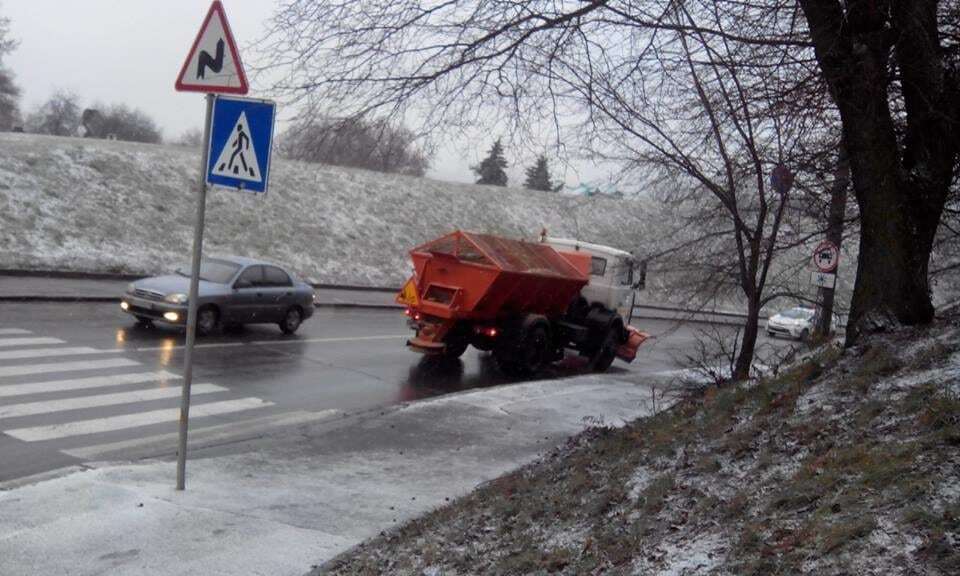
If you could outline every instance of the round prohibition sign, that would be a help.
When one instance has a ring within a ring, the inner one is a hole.
[[[839,250],[836,245],[829,241],[822,241],[815,249],[813,255],[813,262],[820,272],[832,272],[837,269],[839,258]]]

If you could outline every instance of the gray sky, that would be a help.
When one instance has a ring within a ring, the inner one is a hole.
[[[21,108],[27,114],[58,89],[67,89],[80,96],[85,106],[95,102],[124,104],[143,110],[162,127],[165,139],[172,140],[188,129],[202,124],[204,107],[201,94],[175,92],[174,82],[210,4],[209,0],[81,0],[0,0],[0,14],[11,18],[11,33],[21,44],[5,61],[22,90]],[[268,0],[222,0],[243,59],[246,48],[262,35],[275,3]],[[478,149],[465,152],[459,146],[438,150],[429,177],[472,183],[473,175],[469,169],[489,147],[492,142],[483,142]],[[512,166],[509,172],[511,185],[520,185],[523,177],[522,167]],[[598,179],[602,171],[591,165],[582,168],[584,179]],[[568,168],[565,179],[567,184],[576,185],[582,177]],[[562,166],[553,165],[554,178],[564,175]],[[253,86],[250,95],[269,98]]]

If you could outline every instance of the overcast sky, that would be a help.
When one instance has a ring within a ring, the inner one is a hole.
[[[209,0],[81,0],[0,0],[0,14],[10,18],[12,35],[21,44],[5,61],[22,90],[21,108],[27,114],[58,89],[70,90],[80,96],[84,106],[96,103],[121,103],[143,110],[161,126],[165,139],[172,140],[188,129],[202,125],[204,109],[201,94],[175,92],[174,82],[210,4]],[[275,2],[268,0],[224,0],[223,4],[243,58],[245,50],[263,34],[265,21],[271,16]],[[480,150],[463,151],[467,146],[453,146],[437,151],[429,176],[439,179],[470,182],[474,179],[469,169],[490,146],[486,142]],[[511,185],[519,185],[523,178],[521,166],[509,170]],[[601,173],[600,169],[585,166],[582,178],[596,180]],[[566,175],[567,184],[576,185],[582,176],[569,170]],[[252,86],[250,96],[269,97]],[[561,166],[555,166],[555,177],[561,175]]]

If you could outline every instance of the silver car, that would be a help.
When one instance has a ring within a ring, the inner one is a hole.
[[[202,335],[213,332],[223,325],[239,325],[251,323],[276,323],[285,334],[293,334],[303,321],[311,316],[314,310],[314,291],[310,285],[298,280],[286,270],[272,263],[242,257],[207,258],[201,261],[198,301],[197,332]],[[121,308],[136,318],[139,324],[147,325],[157,322],[184,326],[187,320],[190,267],[179,268],[173,275],[144,278],[129,284],[121,300]]]

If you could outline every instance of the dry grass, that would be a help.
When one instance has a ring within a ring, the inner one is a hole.
[[[709,533],[722,535],[711,567],[695,573],[743,574],[856,573],[886,565],[892,573],[909,563],[917,573],[946,574],[960,563],[960,556],[950,543],[960,537],[960,502],[936,503],[935,486],[946,471],[939,463],[960,460],[960,401],[937,383],[917,384],[893,403],[876,391],[878,382],[891,376],[938,366],[953,345],[931,345],[904,362],[892,352],[897,346],[881,340],[856,355],[841,356],[833,347],[769,380],[746,386],[711,388],[655,416],[618,429],[592,428],[540,462],[498,479],[470,495],[338,558],[327,567],[333,574],[418,573],[430,565],[447,574],[656,573],[676,559],[662,551],[668,548],[697,548]],[[894,521],[896,529],[923,542],[914,552],[879,559],[862,544],[876,529],[881,516]],[[798,407],[812,391],[829,399],[799,414]],[[646,479],[631,499],[630,490],[639,469]]]

